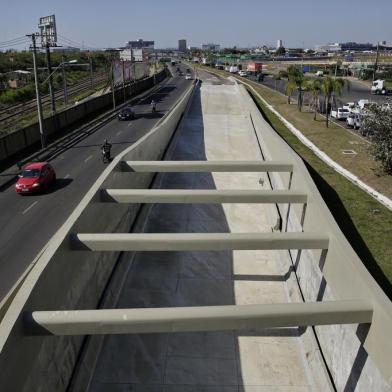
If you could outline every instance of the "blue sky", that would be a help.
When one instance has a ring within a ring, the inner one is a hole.
[[[123,45],[127,40],[140,38],[156,40],[156,47],[175,47],[179,38],[186,38],[189,45],[196,46],[206,42],[214,42],[226,46],[250,46],[266,44],[275,44],[277,39],[283,39],[286,47],[313,47],[316,43],[355,41],[360,42],[375,42],[382,39],[392,43],[392,0],[278,0],[272,1],[258,0],[208,0],[189,1],[168,0],[164,1],[152,0],[127,1],[79,0],[51,0],[19,1],[0,0],[0,42],[19,37],[36,30],[39,16],[56,14],[58,32],[62,36],[92,47],[106,47]]]

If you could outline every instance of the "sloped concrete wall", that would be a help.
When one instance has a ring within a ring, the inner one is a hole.
[[[305,215],[304,228],[299,224],[303,210],[301,205],[292,205],[288,214],[288,204],[278,206],[283,222],[283,230],[292,231],[319,232],[327,233],[330,238],[330,245],[326,256],[319,251],[290,251],[295,265],[302,293],[307,301],[321,301],[364,298],[373,300],[374,306],[374,317],[371,325],[353,325],[319,326],[315,328],[324,356],[338,391],[360,390],[365,391],[390,391],[392,387],[392,368],[389,363],[392,356],[392,346],[390,336],[392,328],[392,304],[368,272],[342,233],[319,193],[301,158],[284,142],[265,120],[243,86],[238,86],[249,108],[249,112],[261,145],[266,160],[284,160],[294,163],[294,171],[290,189],[307,192],[309,200]],[[274,189],[288,189],[290,175],[283,173],[269,173]]]
[[[139,160],[160,160],[185,109],[193,90],[192,85],[173,109],[146,135],[114,160],[99,178],[68,219],[55,235],[35,266],[26,279],[7,312],[0,326],[0,389],[6,391],[64,391],[68,384],[83,341],[83,337],[67,337],[25,336],[24,331],[24,313],[36,310],[59,309],[89,309],[97,307],[119,255],[117,252],[87,252],[70,250],[69,243],[70,234],[78,232],[129,232],[138,211],[139,206],[100,204],[99,210],[95,202],[97,193],[102,187],[122,187],[127,184],[133,188],[147,188],[152,180],[151,174],[141,174],[123,173],[118,170],[118,164],[122,159]]]

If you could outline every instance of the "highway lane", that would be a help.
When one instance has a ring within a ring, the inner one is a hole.
[[[142,100],[134,107],[137,115],[136,119],[132,121],[120,121],[116,119],[103,126],[94,133],[50,160],[56,171],[58,179],[48,192],[41,195],[21,196],[15,193],[12,186],[0,194],[0,296],[1,300],[56,231],[60,227],[101,173],[107,167],[102,162],[100,147],[106,137],[112,145],[112,155],[115,156],[147,133],[162,116],[170,109],[194,80],[187,80],[183,77],[174,77],[152,95]],[[152,115],[150,107],[151,98],[157,102],[157,113]]]

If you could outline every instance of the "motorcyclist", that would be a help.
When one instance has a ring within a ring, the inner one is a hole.
[[[110,154],[112,145],[105,139],[103,145],[101,147],[102,152],[103,156],[103,160],[109,162],[110,160]]]
[[[153,99],[151,102],[151,106],[152,112],[156,112],[156,103]]]

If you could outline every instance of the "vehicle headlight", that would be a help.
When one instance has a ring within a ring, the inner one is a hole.
[[[16,183],[15,187],[18,188],[22,187],[21,186],[20,184]]]
[[[34,187],[36,187],[42,185],[39,183],[35,183],[31,186]]]

